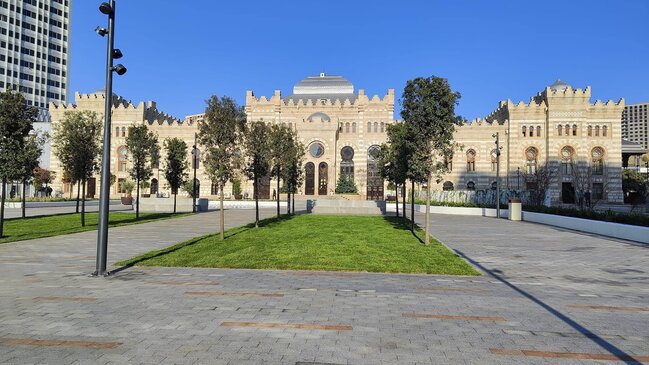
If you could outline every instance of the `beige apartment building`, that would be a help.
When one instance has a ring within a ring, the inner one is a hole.
[[[622,115],[622,138],[629,141],[639,144],[645,149],[649,149],[649,102],[645,103],[625,105]]]
[[[621,182],[621,117],[624,106],[623,100],[591,103],[591,88],[577,89],[558,81],[531,98],[530,103],[501,101],[496,111],[486,117],[456,127],[455,139],[459,146],[450,162],[451,172],[434,188],[438,190],[490,190],[496,180],[495,133],[500,134],[501,150],[499,170],[502,186],[509,189],[524,189],[528,187],[523,176],[546,164],[555,172],[547,199],[550,204],[574,203],[579,190],[591,190],[594,199],[612,203],[623,202]],[[263,121],[270,124],[283,124],[295,130],[307,149],[305,157],[305,184],[300,188],[299,195],[309,198],[334,194],[337,180],[342,174],[352,177],[361,194],[368,199],[385,199],[387,183],[380,178],[376,164],[376,151],[385,140],[388,125],[399,122],[394,119],[394,90],[389,88],[384,96],[367,96],[363,89],[355,90],[353,85],[343,77],[321,74],[306,78],[295,85],[291,93],[285,96],[277,89],[272,96],[256,96],[253,91],[247,91],[245,110],[249,121]],[[161,145],[166,137],[179,137],[186,141],[191,150],[202,114],[190,115],[181,121],[159,111],[154,102],[134,104],[114,95],[111,170],[119,180],[111,189],[111,196],[117,197],[124,193],[120,183],[128,178],[128,152],[124,145],[128,126],[134,123],[145,123],[158,135]],[[87,95],[76,93],[75,104],[51,105],[52,123],[60,121],[65,110],[93,110],[101,115],[105,96],[100,92]],[[200,161],[196,170],[201,196],[208,197],[217,194]],[[155,168],[149,193],[167,195],[171,193],[161,171]],[[277,184],[269,178],[262,183],[261,197],[270,197]],[[252,198],[252,183],[243,179],[242,194]],[[64,194],[72,189],[58,180],[52,187]],[[88,195],[98,192],[98,178],[89,182]],[[61,171],[61,166],[53,156],[50,168]],[[225,190],[226,197],[233,197],[230,183]]]

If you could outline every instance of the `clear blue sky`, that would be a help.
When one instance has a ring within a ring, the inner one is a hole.
[[[229,95],[244,105],[246,90],[251,89],[258,96],[270,96],[276,88],[289,95],[293,85],[304,77],[322,72],[343,76],[368,94],[385,94],[388,88],[394,88],[398,98],[407,80],[419,76],[437,75],[448,78],[453,89],[463,93],[458,112],[467,119],[485,116],[496,108],[500,99],[526,100],[559,78],[577,87],[592,86],[594,99],[626,99],[626,103],[649,102],[649,0],[594,1],[324,1],[225,1],[197,0],[187,1],[117,0],[116,45],[126,55],[120,61],[128,67],[128,73],[114,80],[114,91],[132,101],[155,100],[161,110],[180,118],[204,111],[205,99],[212,95]],[[104,87],[105,41],[94,33],[95,26],[106,24],[105,16],[98,11],[99,0],[77,0],[72,3],[70,99],[75,91],[91,92]]]

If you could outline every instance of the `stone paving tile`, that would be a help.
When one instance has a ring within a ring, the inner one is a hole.
[[[601,364],[603,360],[493,354],[490,349],[512,349],[536,354],[569,353],[609,354],[618,351],[634,357],[649,356],[647,312],[634,310],[596,310],[591,307],[646,308],[649,301],[649,247],[533,224],[488,218],[432,215],[432,233],[486,274],[479,277],[460,277],[365,273],[132,267],[107,278],[91,278],[86,275],[94,270],[95,232],[0,245],[0,338],[25,339],[33,345],[0,344],[0,363],[124,364],[294,364],[298,362],[345,364]],[[217,230],[218,213],[213,212],[172,220],[110,229],[109,263]],[[113,349],[39,346],[38,341],[67,341],[73,343],[121,342]],[[252,221],[254,211],[226,211],[226,222],[230,227]],[[290,328],[290,324],[346,325],[352,330],[322,330],[311,328]],[[225,322],[277,323],[287,325],[273,328],[221,326]],[[405,318],[404,314],[438,315],[442,318]],[[263,210],[262,216],[272,216],[274,210]],[[94,298],[93,302],[69,298]],[[472,318],[502,318],[487,321]]]

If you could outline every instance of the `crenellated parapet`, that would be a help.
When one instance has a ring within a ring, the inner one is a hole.
[[[332,107],[353,106],[379,104],[394,104],[394,89],[388,89],[388,92],[382,97],[378,95],[369,96],[365,94],[364,89],[359,89],[357,94],[321,95],[312,95],[308,94],[300,95],[290,95],[286,97],[282,97],[280,90],[276,90],[273,96],[269,97],[264,96],[256,97],[252,91],[248,90],[246,94],[246,107],[282,106],[295,107],[314,107],[319,106]]]

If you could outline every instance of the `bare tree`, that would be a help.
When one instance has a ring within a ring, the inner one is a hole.
[[[557,171],[546,162],[544,164],[536,166],[529,171],[527,171],[523,174],[523,178],[526,183],[526,188],[529,194],[530,203],[536,206],[540,206],[544,203],[546,194],[550,185],[557,176]]]
[[[573,185],[579,196],[586,196],[587,191],[590,198],[583,205],[580,200],[576,202],[580,210],[585,208],[594,209],[596,205],[604,199],[604,193],[607,189],[608,185],[607,179],[603,178],[603,166],[592,166],[585,161],[570,161],[570,171],[572,178]],[[601,183],[602,194],[594,196],[592,191],[594,183]]]

